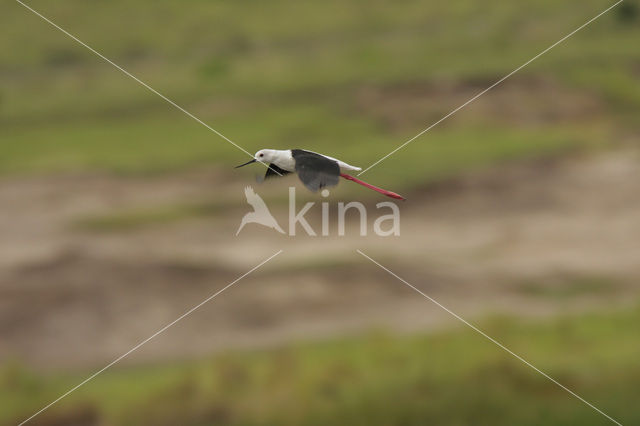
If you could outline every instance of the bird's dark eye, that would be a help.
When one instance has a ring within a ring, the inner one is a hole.
[[[263,157],[265,155],[263,154],[259,154],[259,157]]]

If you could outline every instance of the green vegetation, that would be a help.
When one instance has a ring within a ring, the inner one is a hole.
[[[611,293],[613,289],[621,285],[610,278],[594,276],[572,277],[563,277],[559,276],[546,283],[541,283],[540,281],[530,282],[525,282],[518,286],[518,290],[526,295],[534,296],[562,301],[568,301],[582,295],[597,295],[604,297]]]
[[[412,0],[400,3],[328,1],[321,5],[280,0],[266,4],[255,2],[191,2],[187,7],[179,1],[90,3],[73,1],[62,4],[33,0],[29,4],[253,153],[259,147],[304,147],[346,158],[349,162],[367,166],[606,7],[602,1],[533,1],[509,5],[497,0],[479,3],[469,0],[441,3]],[[19,5],[10,2],[0,6],[7,35],[0,40],[0,124],[4,136],[0,140],[0,173],[43,173],[55,171],[98,170],[132,173],[153,172],[219,164],[229,165],[245,159],[245,155]],[[640,106],[640,86],[636,85],[640,52],[635,44],[640,32],[633,6],[606,15],[513,77],[516,85],[531,77],[547,77],[570,89],[585,93],[597,100],[601,113],[596,117],[578,117],[527,124],[473,116],[473,104],[376,168],[376,180],[409,186],[463,170],[499,161],[615,142],[624,131],[637,125],[623,110]],[[394,109],[373,115],[368,107],[379,101],[362,100],[370,88],[439,87],[455,83],[466,90],[456,97],[417,90],[409,99],[398,99],[399,106],[417,99],[432,99],[436,109],[418,105],[402,127],[388,126],[388,122],[407,111]],[[543,113],[557,104],[560,94],[551,89],[535,111]],[[527,95],[513,102],[527,104]]]
[[[68,423],[77,418],[100,419],[106,424],[132,425],[213,424],[263,425],[278,424],[346,424],[379,425],[402,424],[498,424],[511,425],[566,424],[595,425],[608,424],[601,415],[471,330],[465,328],[423,336],[394,337],[378,332],[351,339],[293,345],[266,351],[231,352],[195,362],[139,367],[118,367],[101,375],[42,415],[40,424]],[[639,424],[640,412],[636,404],[640,351],[637,341],[640,307],[630,310],[607,314],[601,313],[561,318],[548,323],[532,324],[498,316],[480,324],[486,332],[624,424]],[[4,367],[0,373],[0,422],[21,420],[84,378],[78,373],[63,375],[57,373],[43,378],[15,365]]]

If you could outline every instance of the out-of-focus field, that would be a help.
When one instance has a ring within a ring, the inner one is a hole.
[[[362,176],[366,180],[403,194],[400,238],[359,237],[356,217],[349,217],[346,237],[290,238],[251,224],[235,237],[240,220],[248,210],[242,188],[251,183],[281,223],[287,223],[286,187],[297,184],[299,203],[318,200],[291,177],[259,186],[254,180],[261,168],[233,170],[247,156],[15,2],[0,4],[0,354],[0,423],[16,424],[279,249],[283,254],[40,416],[32,424],[56,425],[187,424],[604,424],[608,420],[404,286],[354,251],[361,249],[546,372],[624,424],[638,424],[640,268],[640,121],[640,5],[626,1]],[[601,1],[453,1],[201,2],[160,1],[52,2],[34,0],[27,3],[248,150],[305,147],[365,168],[610,5]],[[345,181],[331,192],[330,202],[360,200],[374,213],[378,195]],[[317,230],[321,220],[318,207],[307,216]]]
[[[38,421],[42,424],[123,424],[141,425],[210,424],[251,425],[280,424],[343,424],[366,425],[411,424],[486,424],[509,425],[569,424],[592,425],[607,424],[594,411],[469,329],[426,335],[397,338],[376,331],[354,339],[292,345],[269,351],[234,352],[194,362],[120,369],[90,383],[74,401],[63,401]],[[624,424],[638,424],[640,413],[634,408],[640,371],[638,364],[637,324],[640,319],[638,307],[613,314],[595,314],[561,318],[540,324],[525,323],[504,317],[495,317],[482,323],[484,330],[519,353],[526,353],[545,371],[572,388],[578,388]],[[0,406],[12,413],[33,411],[59,395],[60,389],[69,388],[84,378],[83,374],[58,374],[45,380],[10,364],[0,371]]]
[[[264,147],[285,148],[298,146],[334,154],[365,167],[604,9],[609,3],[600,1],[574,2],[536,1],[516,3],[460,1],[444,3],[409,1],[397,6],[383,3],[328,1],[320,5],[286,1],[246,4],[235,2],[135,2],[119,1],[104,3],[71,2],[54,6],[38,0],[29,4],[250,151]],[[4,34],[1,42],[3,151],[0,168],[4,173],[73,170],[134,172],[166,170],[215,164],[233,165],[244,159],[244,154],[173,108],[15,2],[2,6]],[[623,139],[640,102],[637,10],[621,14],[620,7],[521,71],[495,93],[484,98],[376,168],[374,177],[381,182],[415,184],[424,179],[507,158],[558,151],[577,145],[605,145]]]

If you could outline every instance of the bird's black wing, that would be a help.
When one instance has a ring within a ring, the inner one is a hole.
[[[334,186],[338,184],[340,175],[340,169],[337,162],[319,154],[303,150],[295,149],[291,153],[295,161],[295,169],[300,179],[307,188],[315,192],[326,187]]]
[[[264,177],[265,180],[274,177],[279,177],[291,173],[291,172],[284,170],[280,168],[274,164],[269,164],[268,168]]]

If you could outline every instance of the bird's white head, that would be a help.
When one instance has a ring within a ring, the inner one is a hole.
[[[275,161],[276,160],[278,151],[277,150],[269,149],[263,149],[256,152],[256,153],[254,157],[257,161],[265,163],[271,163]]]
[[[235,167],[237,168],[241,167],[257,162],[265,163],[266,164],[273,163],[277,164],[282,162],[283,155],[286,151],[277,150],[269,149],[262,149],[255,154],[253,159],[247,162]]]

